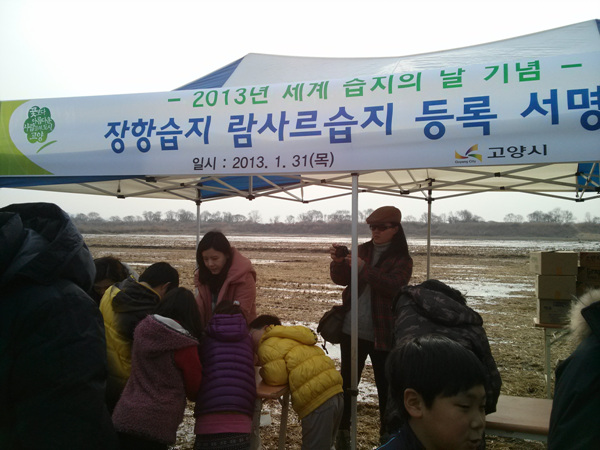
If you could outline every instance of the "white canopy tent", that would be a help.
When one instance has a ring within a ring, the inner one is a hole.
[[[517,38],[453,50],[411,56],[382,58],[309,58],[251,54],[177,90],[163,93],[0,102],[0,186],[114,196],[189,199],[197,204],[233,195],[250,199],[265,196],[305,202],[322,199],[305,197],[306,186],[335,187],[326,197],[352,195],[353,251],[356,256],[358,193],[369,192],[407,198],[419,198],[431,204],[434,198],[498,191],[520,192],[581,201],[600,198],[598,167],[600,160],[600,44],[599,20],[590,21]],[[356,308],[352,308],[352,329],[357,327]],[[356,359],[357,333],[353,333],[353,354]],[[357,273],[353,273],[353,293],[357,293]]]
[[[185,86],[179,98],[170,93],[0,102],[0,186],[128,197],[180,198],[205,201],[224,196],[256,197],[266,195],[302,201],[316,200],[289,191],[314,185],[348,188],[348,173],[359,173],[359,190],[404,196],[427,190],[473,192],[503,190],[533,193],[554,192],[577,201],[585,200],[594,189],[594,169],[581,169],[579,163],[598,161],[598,58],[600,38],[598,19],[521,37],[464,48],[411,56],[380,58],[312,58],[251,54]],[[198,126],[211,117],[210,143],[207,135],[179,142],[179,149],[157,149],[158,130],[151,136],[136,136],[131,126],[161,117],[172,124],[188,122]],[[276,113],[286,112],[289,122],[296,113],[296,130],[268,134],[241,122],[252,114],[255,121],[274,126]],[[322,158],[311,166],[307,158],[283,167],[283,157],[291,152],[313,157],[316,149],[335,162]],[[360,123],[326,127],[323,116],[329,113],[353,115]],[[229,162],[213,168],[185,160],[224,153]],[[272,164],[241,161],[254,156],[281,158]],[[251,147],[232,129],[244,128],[254,143]],[[232,93],[244,90],[245,104]],[[306,135],[293,140],[291,134],[306,130]],[[579,175],[592,175],[587,184]],[[308,112],[320,115],[314,122]],[[222,104],[229,92],[229,105]],[[330,97],[323,98],[324,85]]]

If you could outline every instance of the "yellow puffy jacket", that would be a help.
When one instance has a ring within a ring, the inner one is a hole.
[[[342,377],[336,368],[333,360],[325,354],[321,348],[315,345],[317,341],[317,336],[312,330],[303,326],[270,326],[266,330],[261,340],[258,350],[259,363],[262,367],[260,373],[265,383],[272,385],[282,385],[289,383],[293,407],[301,419],[310,413],[330,398],[339,393],[343,393],[342,384]]]

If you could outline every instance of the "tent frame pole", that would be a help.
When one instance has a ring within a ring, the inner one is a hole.
[[[430,266],[431,244],[431,233],[432,211],[432,201],[433,203],[431,185],[432,187],[432,180],[429,180],[429,184],[430,188],[428,191],[427,202],[428,206],[427,219],[427,258],[426,275],[426,279],[429,280],[430,278]]]
[[[351,248],[351,344],[351,391],[350,395],[351,403],[351,430],[350,435],[351,439],[350,446],[352,450],[356,449],[357,423],[357,406],[358,384],[358,363],[357,359],[358,345],[358,173],[352,173],[352,224],[351,233],[352,237]]]
[[[197,201],[196,204],[196,247],[198,244],[200,239],[201,227],[201,215],[200,206],[201,202]]]

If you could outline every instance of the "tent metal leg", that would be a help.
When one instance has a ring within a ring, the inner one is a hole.
[[[431,243],[431,229],[432,207],[432,190],[429,190],[428,193],[427,204],[428,202],[427,226],[427,258],[426,275],[428,281],[430,278],[430,265]],[[429,182],[431,187],[431,180],[430,182]]]
[[[358,174],[352,174],[352,240],[351,263],[351,386],[352,392],[358,392],[358,364],[357,360],[358,342],[358,249]],[[350,446],[352,450],[356,449],[357,423],[357,395],[351,395],[351,415]]]

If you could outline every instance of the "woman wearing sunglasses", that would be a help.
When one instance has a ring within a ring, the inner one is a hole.
[[[385,374],[385,364],[389,353],[393,347],[393,314],[392,301],[399,289],[407,285],[412,275],[413,261],[409,254],[407,242],[401,223],[401,211],[393,206],[385,206],[375,210],[366,220],[372,234],[372,240],[358,246],[358,375],[359,381],[368,355],[373,367],[379,402],[380,422],[380,437],[383,444],[387,439],[387,431],[384,426],[384,415],[388,393],[387,380]],[[341,369],[344,391],[344,413],[339,427],[337,449],[349,448],[350,411],[351,367],[350,314],[346,313],[341,344]],[[333,245],[330,249],[332,261],[330,265],[330,275],[333,282],[339,285],[345,286],[342,296],[344,306],[350,311],[351,257],[340,252],[337,245]]]

